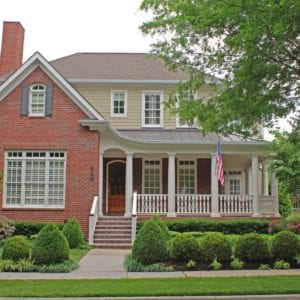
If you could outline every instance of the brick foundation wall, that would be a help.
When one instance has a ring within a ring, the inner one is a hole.
[[[98,181],[99,133],[89,131],[88,127],[83,127],[79,124],[79,120],[88,118],[68,97],[55,83],[53,89],[53,115],[50,117],[32,117],[20,115],[21,87],[17,87],[4,99],[0,103],[0,171],[4,172],[4,159],[5,151],[18,149],[23,150],[62,150],[66,151],[66,186],[65,209],[9,209],[3,208],[3,187],[0,188],[0,215],[4,215],[11,219],[29,221],[50,221],[63,222],[69,218],[74,217],[78,219],[87,238],[88,234],[88,223],[89,215],[94,195],[98,193]],[[23,81],[29,85],[36,83],[48,84],[52,81],[41,69],[37,68]]]

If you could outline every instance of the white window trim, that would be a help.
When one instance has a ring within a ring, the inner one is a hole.
[[[195,193],[194,194],[196,194],[198,193],[198,186],[197,169],[197,159],[193,159],[184,158],[180,159],[177,159],[177,184],[176,191],[177,189],[177,194],[181,194],[179,190],[179,172],[180,166],[179,162],[182,161],[194,161],[194,177],[195,175],[194,189]],[[189,195],[193,195],[193,194],[189,194]]]
[[[49,209],[47,210],[56,209],[64,209],[66,204],[66,177],[67,159],[67,155],[66,151],[54,150],[47,150],[49,151],[41,150],[31,150],[33,151],[27,150],[9,150],[5,152],[5,168],[3,184],[4,185],[3,190],[3,199],[2,203],[3,203],[2,207],[5,208],[33,209]],[[45,198],[45,205],[25,205],[25,175],[26,153],[28,152],[46,152],[46,156],[42,158],[36,157],[38,158],[29,158],[35,160],[46,160],[46,175]],[[50,156],[50,152],[64,152],[64,158],[55,158],[55,160],[64,160],[64,194],[63,205],[48,205],[49,195],[48,196],[49,180],[49,162],[51,161]],[[7,173],[8,161],[9,159],[21,160],[22,162],[21,188],[21,205],[11,204],[7,204],[6,202],[7,188],[6,190],[7,182]],[[22,152],[22,157],[14,158],[8,157],[8,152]]]
[[[176,128],[198,128],[197,124],[197,120],[195,116],[194,120],[194,124],[192,125],[184,125],[180,124],[180,120],[179,113],[176,113]],[[177,93],[176,95],[177,100],[176,105],[176,109],[180,108],[179,107],[179,98]],[[198,93],[196,92],[192,93],[194,94],[194,99],[197,99],[198,95]]]
[[[160,157],[159,159],[155,158],[143,158],[142,165],[142,190],[144,195],[145,193],[145,183],[144,185],[145,181],[145,160],[148,161],[146,160],[153,161],[159,161],[160,163],[160,193],[158,194],[162,194],[162,160]],[[149,195],[151,195],[150,193]]]
[[[237,168],[232,168],[230,169],[224,169],[224,172],[226,172],[226,175],[224,175],[225,183],[225,194],[230,195],[230,181],[231,179],[235,179],[240,180],[241,188],[241,193],[242,195],[245,194],[245,172],[243,172],[243,169]],[[231,171],[237,171],[242,173],[240,174],[235,174],[231,175],[227,174]]]
[[[163,97],[163,91],[159,90],[143,90],[142,93],[142,127],[151,128],[162,128],[163,126],[163,114],[164,116],[163,105],[164,100]],[[160,105],[160,113],[161,111],[160,118],[160,124],[152,124],[154,125],[145,124],[145,96],[147,95],[160,95],[161,100]]]
[[[45,117],[46,101],[46,86],[43,84],[39,83],[35,83],[31,85],[29,89],[29,97],[28,106],[29,104],[28,111],[28,116],[33,117]],[[44,88],[44,106],[43,113],[33,113],[32,110],[32,89],[36,86],[43,86]]]
[[[111,90],[111,117],[127,117],[127,113],[128,97],[128,91],[126,90]],[[122,114],[118,113],[114,113],[114,99],[113,97],[114,93],[124,93],[124,113]]]

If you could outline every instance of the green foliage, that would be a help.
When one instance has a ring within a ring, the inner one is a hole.
[[[297,263],[297,265],[299,265],[300,267],[300,253],[296,255],[295,259]]]
[[[222,269],[222,267],[223,267],[221,263],[218,262],[216,258],[215,258],[211,264],[208,266],[214,269],[213,270],[217,271]]]
[[[258,270],[270,270],[271,269],[269,264],[260,264]]]
[[[293,232],[297,234],[300,234],[300,214],[298,213],[294,213],[283,219],[282,219],[280,223],[280,227],[284,230],[292,231]]]
[[[218,220],[196,219],[198,220],[190,219],[186,220],[181,220],[167,221],[165,222],[169,229],[169,230],[177,232],[221,232],[225,234],[242,234],[254,232],[268,234],[269,220]],[[138,228],[141,228],[144,222],[138,222]]]
[[[75,248],[82,244],[83,244],[83,234],[79,223],[77,219],[73,218],[71,218],[64,224],[63,229],[63,233],[67,239],[69,243],[69,247],[72,249],[73,248]]]
[[[286,187],[287,186],[280,182],[278,186],[279,190],[279,212],[282,217],[286,217],[292,213],[292,208],[290,195]]]
[[[296,120],[292,123],[293,127],[291,132],[284,132],[282,133],[278,131],[274,131],[275,138],[271,144],[271,150],[275,153],[272,158],[270,162],[270,169],[274,172],[280,183],[279,186],[279,195],[281,211],[279,212],[286,216],[291,212],[290,203],[290,195],[294,195],[300,197],[300,136],[300,115],[298,115]]]
[[[24,236],[14,236],[8,239],[7,239],[3,248],[2,257],[2,259],[7,260],[11,260],[16,261],[20,259],[25,259],[29,258],[30,252],[30,246],[28,242],[25,238]]]
[[[300,253],[300,243],[297,237],[294,233],[287,231],[282,231],[278,233],[277,233],[272,242],[272,249],[271,247],[272,254],[275,259],[290,261],[293,261],[296,256],[296,255]]]
[[[150,219],[157,223],[162,230],[165,235],[167,240],[169,240],[171,237],[171,235],[168,227],[165,222],[161,220],[159,216],[154,216]]]
[[[48,222],[36,222],[16,221],[15,224],[15,230],[14,234],[17,235],[23,235],[29,237],[35,234],[38,234],[40,230],[48,224],[50,223]],[[54,224],[60,229],[62,229],[63,225],[59,223],[52,223]]]
[[[35,265],[34,265],[33,261],[25,259],[20,259],[19,261],[7,260],[0,260],[0,272],[31,272],[36,271]]]
[[[132,256],[138,261],[143,264],[147,265],[156,263],[164,261],[167,257],[167,240],[166,235],[158,224],[152,220],[148,220],[143,226],[138,233],[133,246],[132,251]]]
[[[50,223],[43,228],[38,235],[38,236],[34,242],[32,249],[32,258],[38,265],[45,264],[54,264],[63,262],[69,259],[69,246],[67,241],[65,237],[55,224]]]
[[[244,261],[247,261],[252,262],[264,260],[270,258],[270,253],[269,249],[268,244],[265,239],[258,234],[254,233],[250,233],[244,235],[239,238],[235,246],[235,256],[240,259]]]
[[[242,270],[244,266],[244,262],[238,259],[239,258],[234,258],[232,262],[231,260],[230,266],[235,270]]]
[[[229,242],[226,238],[222,233],[216,233],[218,232],[214,233],[210,233],[205,236],[200,242],[200,248],[201,256],[204,260],[208,262],[213,260],[216,259],[221,262],[223,262],[230,261],[232,253],[232,250]]]
[[[72,260],[68,260],[66,261],[61,263],[44,265],[38,266],[37,270],[41,273],[68,273],[72,271],[78,267],[78,264],[72,261]]]
[[[197,262],[191,259],[187,262],[186,266],[188,270],[189,269],[195,269],[197,266]]]
[[[300,43],[299,39],[300,15],[300,2],[292,0],[279,1],[267,0],[254,0],[250,1],[236,0],[217,1],[213,0],[179,1],[143,0],[141,10],[151,13],[151,19],[143,24],[141,28],[144,33],[154,35],[157,41],[153,46],[152,53],[163,59],[166,65],[172,70],[185,71],[189,76],[189,81],[178,86],[177,93],[184,95],[187,90],[196,90],[205,84],[205,74],[222,76],[222,88],[215,89],[206,102],[201,98],[188,102],[186,97],[181,97],[180,106],[177,110],[175,94],[171,99],[170,105],[173,112],[177,111],[189,120],[196,116],[204,131],[209,131],[227,133],[240,133],[247,136],[257,132],[257,124],[263,124],[270,127],[274,124],[274,118],[286,116],[297,108],[297,101],[289,95],[299,96],[299,69]]]
[[[274,269],[290,269],[290,264],[287,262],[283,260],[278,260],[280,261],[276,261],[274,264]]]
[[[0,216],[0,240],[5,239],[9,237],[14,233],[15,229],[14,222],[13,222],[9,220],[4,216]]]
[[[171,240],[169,248],[169,253],[171,258],[182,261],[186,261],[191,259],[194,260],[199,260],[200,252],[200,247],[196,239],[191,234],[187,233],[182,233]]]
[[[127,255],[124,261],[124,267],[127,271],[128,272],[169,272],[174,271],[174,268],[171,266],[166,266],[165,264],[161,263],[156,263],[149,265],[145,265],[139,262],[134,258],[133,259],[132,255]]]

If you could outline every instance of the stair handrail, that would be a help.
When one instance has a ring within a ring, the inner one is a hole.
[[[93,237],[98,219],[99,215],[99,199],[98,195],[95,195],[93,199],[93,201],[91,209],[89,216],[89,244],[93,244]]]
[[[137,192],[135,191],[133,192],[132,201],[132,235],[131,233],[132,237],[131,239],[133,245],[134,242],[136,237],[136,232],[137,216]]]

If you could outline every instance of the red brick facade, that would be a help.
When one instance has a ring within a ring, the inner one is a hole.
[[[63,222],[72,217],[76,217],[80,222],[86,237],[88,234],[88,227],[89,213],[92,204],[93,196],[98,193],[98,185],[99,133],[89,131],[88,127],[83,127],[79,124],[79,120],[88,118],[78,107],[55,83],[53,89],[53,113],[51,117],[32,117],[20,115],[21,85],[17,87],[4,99],[0,103],[0,171],[4,172],[4,161],[5,151],[10,150],[62,150],[66,151],[66,186],[65,209],[7,209],[3,208],[3,188],[0,189],[0,214],[12,219],[34,221],[50,221]],[[38,68],[29,75],[24,81],[28,85],[35,83],[49,84],[51,80],[42,70]]]

